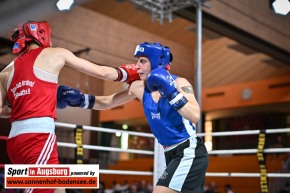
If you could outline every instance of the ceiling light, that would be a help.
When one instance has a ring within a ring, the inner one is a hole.
[[[56,5],[60,12],[61,11],[67,11],[71,9],[74,3],[74,0],[59,0],[56,4]]]
[[[290,4],[289,0],[275,0],[272,4],[273,8],[275,12],[275,13],[283,15],[287,15],[290,11]]]
[[[128,129],[128,125],[127,124],[123,124],[122,127],[122,129],[127,130]]]
[[[121,132],[117,132],[114,134],[118,137],[119,137],[123,134]]]

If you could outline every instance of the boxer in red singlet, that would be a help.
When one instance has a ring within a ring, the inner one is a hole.
[[[50,164],[59,164],[55,132],[56,108],[57,90],[58,76],[61,69],[66,65],[89,75],[106,80],[113,80],[130,82],[131,78],[137,79],[138,74],[135,68],[128,68],[124,66],[117,68],[96,65],[88,61],[75,56],[72,52],[63,48],[51,48],[51,30],[49,24],[44,21],[42,22],[28,22],[19,24],[11,36],[11,40],[14,42],[13,53],[19,54],[0,74],[0,117],[10,117],[12,126],[7,143],[7,151],[10,159],[13,164],[35,164],[39,165]],[[34,189],[30,188],[25,190],[26,193],[44,193],[65,192],[64,189]],[[94,97],[89,95],[87,99],[81,104],[83,108],[92,108]]]

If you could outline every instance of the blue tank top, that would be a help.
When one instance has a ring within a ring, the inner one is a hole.
[[[168,146],[176,144],[185,140],[191,136],[196,134],[196,130],[192,122],[184,118],[174,109],[170,105],[167,98],[163,97],[162,96],[159,100],[157,104],[152,98],[151,91],[145,86],[143,97],[143,104],[144,112],[146,116],[147,120],[152,132],[157,139],[160,144],[164,146]],[[177,76],[172,75],[175,80]]]

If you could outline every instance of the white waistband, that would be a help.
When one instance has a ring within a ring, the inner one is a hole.
[[[179,143],[168,146],[163,146],[164,148],[164,152],[165,152],[169,151],[173,149],[179,145],[185,142],[189,139],[190,140],[197,137],[197,135],[195,134],[191,136],[183,141],[179,142]]]
[[[55,131],[55,126],[54,119],[50,117],[42,117],[38,118],[31,118],[23,120],[18,121],[14,121],[12,124],[12,127],[10,132],[9,137],[10,138],[14,137],[20,134],[27,133],[54,133]]]

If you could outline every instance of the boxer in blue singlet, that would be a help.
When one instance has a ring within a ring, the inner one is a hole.
[[[137,98],[142,102],[146,117],[152,132],[160,144],[165,148],[166,168],[163,174],[159,179],[153,193],[174,193],[178,192],[187,193],[202,193],[208,161],[208,156],[207,151],[201,139],[196,136],[196,131],[195,127],[200,115],[200,108],[195,98],[192,86],[186,79],[169,74],[170,67],[173,57],[169,48],[157,43],[149,43],[145,42],[137,46],[134,55],[137,59],[137,70],[141,80],[133,81],[127,89],[109,96],[95,96],[95,101],[93,109],[102,110],[118,106]],[[58,102],[60,107],[73,106],[81,106],[87,96],[76,89],[65,86],[59,86],[58,95],[59,97]]]

